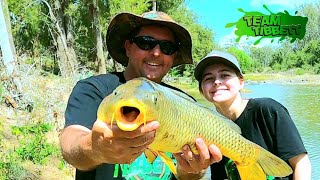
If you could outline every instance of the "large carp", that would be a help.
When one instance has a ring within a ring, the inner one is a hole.
[[[156,156],[160,156],[174,174],[176,174],[176,169],[172,160],[165,155],[165,152],[176,153],[181,152],[182,145],[189,144],[193,152],[198,154],[195,144],[195,138],[202,137],[206,145],[214,144],[219,148],[223,155],[229,158],[235,162],[242,180],[265,180],[267,175],[278,177],[282,177],[290,175],[292,171],[291,167],[285,162],[271,153],[254,143],[246,139],[240,135],[241,131],[239,127],[233,122],[216,114],[211,110],[197,103],[190,97],[182,93],[163,86],[144,78],[136,78],[118,87],[108,96],[104,98],[99,107],[97,114],[98,119],[108,124],[116,124],[121,129],[125,131],[131,131],[136,129],[141,125],[149,121],[157,120],[160,124],[154,140],[149,146],[145,153],[149,162],[153,162]]]

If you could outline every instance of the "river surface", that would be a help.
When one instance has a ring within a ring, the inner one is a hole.
[[[246,85],[247,93],[243,93],[244,97],[252,98],[259,97],[269,97],[273,98],[284,105],[288,110],[293,120],[299,131],[309,155],[312,165],[312,180],[317,180],[320,176],[320,85],[292,84],[276,84],[265,83],[261,84],[252,84]]]
[[[251,84],[246,84],[244,93],[242,93],[243,97],[250,98],[264,97],[268,97],[272,98],[276,100],[285,106],[288,110],[293,120],[299,131],[309,155],[312,165],[312,180],[317,180],[320,176],[320,85],[292,84],[283,84],[261,83],[253,83]],[[201,103],[208,105],[197,93],[190,93]]]

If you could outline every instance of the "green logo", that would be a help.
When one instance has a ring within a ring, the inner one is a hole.
[[[308,19],[307,17],[295,16],[291,16],[288,11],[280,12],[276,14],[271,12],[266,5],[262,5],[266,10],[270,12],[270,16],[259,12],[254,11],[250,12],[245,12],[242,8],[237,9],[245,14],[245,15],[236,22],[226,24],[225,28],[229,28],[233,26],[236,26],[235,34],[238,36],[236,40],[238,42],[242,36],[246,36],[261,37],[256,42],[255,40],[254,45],[258,44],[263,38],[272,38],[281,37],[279,41],[285,40],[285,37],[291,37],[291,43],[297,39],[301,39],[305,36],[306,30],[306,26]],[[275,40],[273,39],[270,41],[272,42]]]

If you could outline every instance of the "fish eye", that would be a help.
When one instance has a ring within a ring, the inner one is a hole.
[[[113,94],[116,95],[119,93],[116,91],[115,90]]]

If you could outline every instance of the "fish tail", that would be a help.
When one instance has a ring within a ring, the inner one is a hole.
[[[246,165],[242,166],[241,164],[237,164],[237,168],[240,175],[241,179],[252,180],[264,180],[266,179],[266,175],[278,177],[284,177],[289,175],[293,172],[291,168],[286,162],[259,146],[255,144],[254,145],[256,157],[256,163],[252,163],[251,165]]]
[[[266,180],[266,175],[261,167],[258,163],[254,163],[254,164],[247,166],[236,165],[240,176],[242,180]]]
[[[292,168],[284,161],[278,157],[274,155],[273,154],[257,145],[255,145],[255,148],[259,151],[260,151],[257,157],[257,161],[265,173],[266,175],[278,177],[285,177],[293,173]]]

